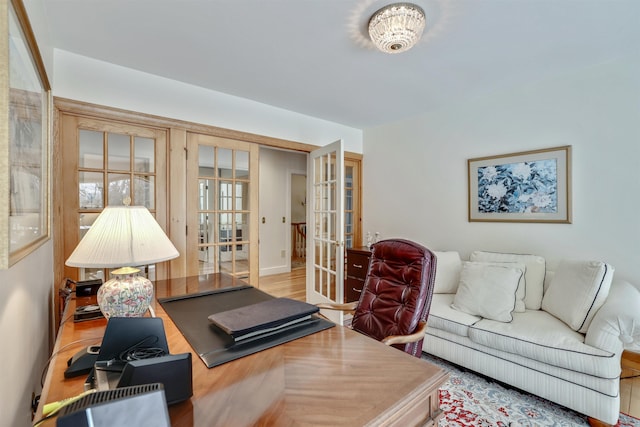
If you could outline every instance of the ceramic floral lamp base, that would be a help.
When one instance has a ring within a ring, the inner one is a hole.
[[[153,285],[150,280],[138,274],[140,270],[129,267],[124,267],[110,272],[114,277],[102,285],[99,289],[97,295],[97,302],[102,312],[107,319],[111,317],[140,317],[144,315],[148,309],[153,297]]]

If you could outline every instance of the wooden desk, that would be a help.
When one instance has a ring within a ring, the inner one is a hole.
[[[390,425],[436,425],[440,415],[438,390],[448,377],[442,369],[373,340],[341,326],[333,328],[209,369],[194,352],[193,365],[194,396],[189,400],[169,407],[172,426],[249,426],[312,425],[339,426]],[[45,382],[36,420],[40,418],[42,404],[73,396],[83,391],[84,376],[64,380],[67,360],[85,345],[99,344],[107,321],[101,319],[75,323],[71,319],[61,326],[50,367]],[[157,296],[161,297],[191,293],[245,284],[227,275],[215,274],[206,276],[156,281]],[[157,316],[163,319],[171,354],[194,351],[160,305],[155,302],[154,307]],[[71,301],[65,312],[72,313],[77,305],[85,305],[86,301]],[[56,425],[52,419],[46,425]]]
[[[640,417],[640,352],[634,352],[626,350],[622,353],[621,364],[622,369],[620,383],[621,407],[621,412],[636,417]]]

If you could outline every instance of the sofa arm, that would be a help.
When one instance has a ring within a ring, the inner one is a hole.
[[[585,337],[585,344],[616,354],[621,354],[623,349],[640,350],[640,291],[631,284],[625,281],[614,281],[606,301],[593,318]]]

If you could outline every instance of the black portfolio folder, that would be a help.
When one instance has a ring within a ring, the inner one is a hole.
[[[286,298],[275,298],[272,299],[213,314],[208,317],[209,321],[231,336],[235,342],[262,334],[274,332],[286,327],[309,319],[311,315],[319,311],[318,307],[304,302]]]
[[[255,288],[247,285],[176,297],[158,299],[163,308],[204,363],[209,368],[318,332],[335,326],[335,324],[314,314],[296,323],[285,326],[273,331],[246,338],[237,342],[228,334],[210,322],[208,318],[210,315],[274,299],[274,297]]]

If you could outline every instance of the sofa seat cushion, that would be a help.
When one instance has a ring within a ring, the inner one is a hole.
[[[463,337],[439,330],[427,328],[424,344],[423,351],[432,354],[459,365],[523,389],[527,391],[527,386],[541,382],[547,384],[544,388],[548,388],[550,384],[546,381],[562,380],[573,387],[577,386],[595,391],[609,397],[615,397],[619,395],[619,378],[620,368],[619,359],[614,356],[602,360],[602,376],[589,375],[581,372],[557,367],[521,356],[517,354],[508,353],[477,344],[467,337]]]
[[[456,294],[434,294],[432,300],[430,311],[427,323],[429,327],[444,330],[467,338],[469,326],[481,320],[481,317],[476,316],[450,308]]]
[[[540,310],[528,310],[524,313],[513,313],[514,320],[509,323],[498,322],[486,319],[481,320],[470,327],[468,333],[469,338],[474,342],[487,347],[513,354],[517,354],[530,359],[554,366],[601,377],[608,377],[614,374],[607,363],[602,363],[606,359],[611,358],[612,354],[588,345],[584,344],[584,335],[572,330],[563,322],[550,314]]]

